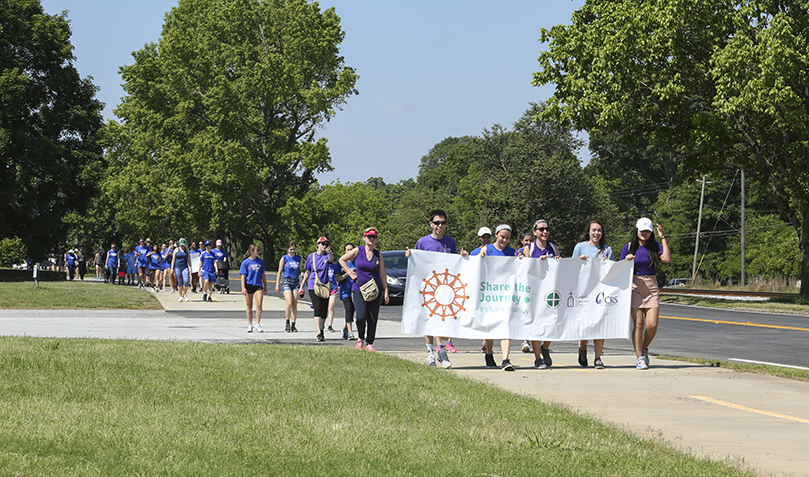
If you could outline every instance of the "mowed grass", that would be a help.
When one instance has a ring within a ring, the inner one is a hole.
[[[150,293],[139,290],[135,287],[121,286],[95,282],[66,281],[58,282],[40,282],[38,288],[34,288],[32,281],[1,281],[0,286],[0,309],[125,309],[158,310],[162,308],[158,300]]]
[[[713,298],[685,295],[678,295],[664,294],[659,298],[663,303],[692,305],[743,311],[752,311],[768,313],[801,314],[809,316],[809,304],[796,297],[782,297],[772,298],[766,301],[751,301]],[[717,295],[721,295],[721,291],[717,291]]]
[[[620,475],[753,475],[728,464],[695,457],[656,441],[645,440],[564,408],[510,393],[482,383],[380,353],[359,352],[345,347],[320,347],[20,338],[0,338],[0,468],[5,475],[392,475]]]

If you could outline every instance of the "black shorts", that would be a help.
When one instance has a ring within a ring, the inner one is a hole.
[[[245,284],[245,288],[248,294],[254,294],[259,291],[263,289],[261,286],[257,286],[248,284]]]

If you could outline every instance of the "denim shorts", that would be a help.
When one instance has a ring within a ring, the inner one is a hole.
[[[290,291],[297,292],[298,288],[299,288],[300,284],[299,278],[295,277],[284,277],[282,284],[282,291]]]
[[[190,277],[189,268],[184,268],[180,269],[175,267],[175,273],[177,280],[178,287],[184,287],[190,285]]]

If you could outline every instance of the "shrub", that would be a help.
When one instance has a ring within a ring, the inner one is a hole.
[[[9,267],[15,264],[25,263],[27,256],[27,251],[25,245],[21,239],[17,237],[0,239],[0,266]]]

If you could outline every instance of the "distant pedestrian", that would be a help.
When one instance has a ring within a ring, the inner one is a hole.
[[[150,246],[147,246],[146,242],[142,236],[139,240],[138,244],[135,248],[136,261],[138,273],[138,288],[141,289],[146,286],[149,278],[149,265],[146,256],[150,251]]]
[[[302,258],[297,253],[297,247],[295,241],[291,241],[287,243],[286,254],[282,256],[279,262],[275,288],[276,294],[282,290],[286,305],[285,310],[285,315],[286,321],[285,328],[285,332],[298,332],[296,327],[298,300],[298,290],[300,287],[300,275]]]
[[[216,275],[217,271],[215,255],[212,252],[212,245],[210,241],[205,241],[204,246],[205,250],[200,253],[200,277],[202,281],[203,302],[212,302],[213,283],[216,279]]]
[[[656,335],[659,315],[659,291],[657,283],[657,269],[660,263],[671,263],[671,253],[661,225],[656,225],[658,237],[662,240],[660,245],[654,238],[652,221],[645,217],[638,220],[630,241],[623,246],[620,256],[620,260],[634,260],[634,273],[632,290],[631,311],[633,326],[632,338],[637,360],[636,369],[648,369],[649,363],[648,347]]]
[[[187,290],[190,284],[189,257],[189,252],[184,237],[179,240],[179,248],[174,252],[173,257],[172,268],[176,277],[177,281],[179,296],[178,302],[185,301],[190,301],[187,295]]]
[[[354,340],[355,338],[352,328],[354,321],[355,307],[352,296],[352,290],[354,281],[351,275],[350,271],[355,269],[353,261],[345,261],[346,267],[343,268],[339,279],[339,297],[344,306],[345,312],[345,324],[343,330],[343,340]],[[353,243],[349,243],[344,246],[344,255],[352,251],[355,247]]]
[[[113,242],[110,246],[110,250],[107,252],[105,261],[107,269],[107,279],[111,284],[115,284],[116,279],[118,275],[118,269],[120,266],[120,256],[115,243]]]
[[[151,279],[152,291],[155,293],[159,292],[158,285],[160,281],[162,273],[162,264],[163,260],[158,248],[158,246],[155,242],[152,246],[151,251],[146,254],[148,261]]]
[[[316,250],[308,256],[304,266],[305,273],[299,289],[302,293],[304,286],[308,286],[310,298],[312,302],[314,311],[314,319],[316,331],[316,340],[320,342],[326,340],[323,332],[328,312],[328,306],[330,294],[328,274],[329,266],[329,260],[328,249],[331,243],[325,236],[321,236],[317,241]]]
[[[64,257],[64,262],[66,263],[69,276],[69,280],[74,280],[77,266],[77,260],[75,252],[73,249],[67,251]]]
[[[135,248],[133,245],[123,257],[122,260],[123,261],[122,266],[126,266],[126,285],[132,285],[133,283],[137,283],[137,258],[135,254]]]
[[[217,261],[228,262],[228,257],[226,252],[223,247],[223,243],[221,239],[217,239],[215,243],[215,247],[212,251],[215,256]],[[225,276],[223,277],[228,280],[228,271],[227,271],[230,267],[228,266],[223,272]],[[225,287],[221,287],[219,290],[219,294],[225,293]]]
[[[105,280],[104,275],[105,261],[106,255],[103,249],[97,249],[97,250],[94,256],[94,264],[96,271],[96,280]]]
[[[337,278],[340,276],[342,269],[331,247],[328,248],[329,257],[329,279],[330,293],[327,317],[327,330],[330,332],[337,332],[333,327],[335,308],[336,303],[339,299],[339,284]]]
[[[200,241],[200,248],[197,247],[197,242],[192,241],[190,245],[189,254],[189,266],[191,277],[191,281],[192,293],[197,293],[197,286],[199,285],[200,273],[199,275],[201,264],[200,259],[202,244]]]
[[[78,272],[80,280],[83,281],[87,270],[87,257],[82,247],[80,247],[77,252],[76,255],[78,268]]]
[[[379,251],[375,249],[378,238],[378,229],[369,226],[363,233],[364,244],[344,254],[339,260],[341,267],[349,269],[348,262],[353,261],[355,268],[348,272],[354,281],[352,288],[352,295],[357,317],[357,327],[359,338],[356,345],[356,349],[362,349],[364,344],[366,351],[374,351],[374,344],[379,316],[379,309],[382,302],[389,304],[389,296],[384,262]]]
[[[244,256],[240,267],[241,285],[242,293],[245,297],[248,326],[247,332],[264,332],[260,325],[263,308],[263,295],[267,292],[265,266],[264,262],[259,256],[259,248],[254,244],[250,244]],[[255,327],[252,323],[253,319],[252,308],[255,301],[256,311],[255,315],[256,321]]]

